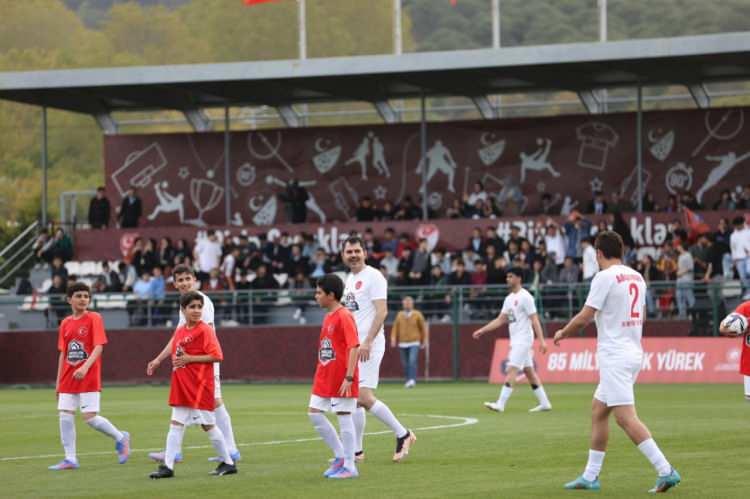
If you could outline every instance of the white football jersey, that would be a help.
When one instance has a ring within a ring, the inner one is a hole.
[[[501,312],[507,315],[509,326],[509,333],[511,345],[522,344],[532,345],[533,341],[533,331],[532,327],[531,316],[537,313],[534,298],[526,289],[522,288],[517,292],[508,294],[503,303]]]
[[[196,291],[203,296],[204,302],[201,319],[203,322],[215,328],[214,317],[214,306],[210,298],[205,294],[199,291]],[[184,315],[181,306],[179,312],[179,318],[177,327],[181,327],[186,323],[186,319]]]
[[[346,280],[342,304],[353,314],[357,328],[360,341],[365,340],[371,328],[376,312],[373,300],[387,300],[387,281],[380,271],[371,266],[367,265],[357,274],[349,273]],[[384,328],[382,324],[373,342],[373,350],[385,350]]]
[[[639,362],[642,357],[641,337],[645,314],[646,283],[640,273],[629,267],[622,265],[614,265],[594,275],[586,302],[586,305],[597,310],[595,317],[597,332],[597,352],[600,368],[623,362]]]

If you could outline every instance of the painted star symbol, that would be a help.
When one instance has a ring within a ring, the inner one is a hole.
[[[377,186],[377,187],[373,189],[373,193],[376,200],[385,200],[387,195],[387,190],[384,186],[380,185]]]
[[[189,167],[184,166],[179,169],[178,174],[179,177],[184,180],[190,176],[190,172],[188,168]]]
[[[597,192],[602,190],[603,186],[603,181],[597,177],[594,177],[590,182],[591,191],[593,192]]]

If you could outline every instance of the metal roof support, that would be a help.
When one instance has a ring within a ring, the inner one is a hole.
[[[194,131],[199,132],[206,132],[212,129],[212,121],[202,109],[193,108],[195,109],[187,109],[183,111],[183,113],[186,119],[190,124]]]
[[[596,91],[590,90],[583,90],[578,92],[579,99],[589,114],[601,114],[603,111],[602,104]]]
[[[706,87],[704,83],[689,85],[687,87],[697,106],[702,109],[706,109],[710,107],[711,103],[711,98]]]
[[[94,117],[101,130],[107,135],[112,135],[117,134],[118,130],[118,125],[116,121],[110,113],[103,112],[95,114]]]
[[[387,100],[381,100],[373,103],[378,113],[385,123],[391,124],[401,121],[399,113],[395,110]]]
[[[474,104],[484,119],[496,119],[498,115],[495,109],[490,102],[487,96],[475,96],[471,98]]]
[[[300,116],[294,109],[291,105],[283,105],[276,107],[279,114],[281,119],[286,126],[295,128],[301,126]]]

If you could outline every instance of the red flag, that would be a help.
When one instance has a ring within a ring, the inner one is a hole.
[[[251,6],[260,4],[264,3],[268,3],[278,1],[276,0],[243,0],[244,4],[247,6]]]
[[[688,241],[693,242],[701,235],[710,232],[710,227],[700,215],[687,208],[683,208],[683,212],[685,217],[685,225],[688,229]]]
[[[457,0],[450,0],[451,5],[454,7],[457,5]]]

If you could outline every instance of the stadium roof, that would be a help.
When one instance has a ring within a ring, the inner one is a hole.
[[[708,104],[709,98],[702,84],[715,81],[750,80],[750,32],[699,36],[518,47],[456,51],[294,60],[17,72],[0,72],[0,99],[95,115],[119,111],[170,109],[186,111],[212,107],[251,105],[267,105],[281,108],[304,102],[367,101],[386,106],[388,99],[410,98],[422,95],[431,96],[461,95],[474,98],[480,110],[483,96],[494,94],[556,90],[577,91],[589,110],[595,112],[597,88],[648,85],[681,84],[689,87],[699,105]]]

